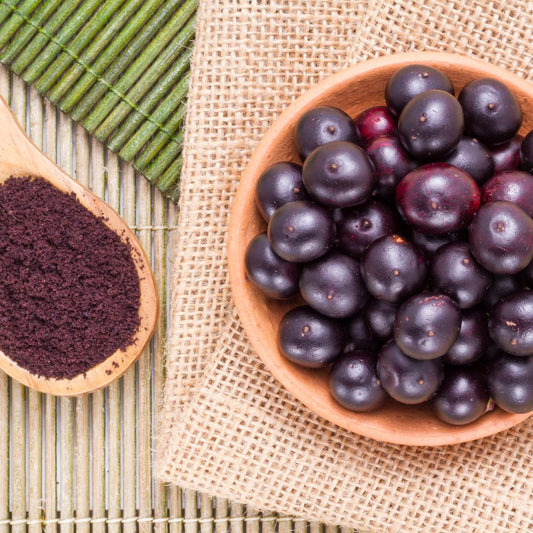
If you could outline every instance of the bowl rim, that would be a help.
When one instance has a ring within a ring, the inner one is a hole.
[[[243,237],[242,231],[243,209],[254,188],[258,177],[256,170],[258,163],[265,160],[280,131],[295,123],[303,111],[313,106],[313,102],[320,98],[325,88],[333,92],[355,76],[361,76],[377,69],[405,66],[409,64],[423,63],[436,68],[444,69],[460,65],[463,69],[472,70],[486,77],[505,78],[506,82],[533,96],[533,84],[502,68],[482,60],[463,55],[445,52],[405,52],[362,61],[325,78],[298,97],[276,118],[256,145],[250,158],[241,176],[239,185],[234,197],[230,215],[227,239],[228,268],[232,297],[242,326],[255,351],[268,370],[286,390],[321,418],[359,435],[394,444],[417,446],[439,446],[463,443],[492,435],[510,428],[527,419],[533,412],[518,414],[507,413],[496,421],[480,425],[450,426],[450,431],[429,435],[424,442],[403,433],[399,433],[390,428],[381,428],[377,431],[375,425],[367,424],[360,420],[354,421],[340,409],[336,416],[332,416],[329,407],[323,403],[299,380],[294,379],[277,364],[274,357],[266,356],[272,350],[258,332],[260,328],[250,308],[244,284],[240,283],[244,266],[244,257],[240,257],[240,242]]]

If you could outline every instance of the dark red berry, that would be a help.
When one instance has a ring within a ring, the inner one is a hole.
[[[486,314],[478,309],[470,309],[463,311],[461,325],[459,334],[454,344],[443,357],[443,362],[447,364],[458,365],[470,364],[480,359],[485,353],[490,343]]]
[[[489,149],[482,143],[479,140],[463,136],[454,150],[445,157],[443,161],[464,171],[474,179],[478,185],[482,184],[494,174],[494,163]]]
[[[383,237],[372,243],[363,256],[361,267],[363,279],[370,293],[376,298],[393,303],[399,303],[409,296],[419,291],[425,284],[427,273],[426,261],[422,253],[411,243],[399,235],[393,235]]]
[[[516,135],[506,142],[493,147],[490,151],[494,166],[494,175],[505,171],[519,169],[521,165],[520,158],[520,149],[523,138],[521,135]]]
[[[389,203],[395,202],[395,195],[396,187],[402,178],[412,170],[416,168],[418,164],[406,151],[398,137],[381,137],[372,141],[366,149],[367,153],[374,165],[377,184],[374,193],[377,197]]]
[[[376,371],[376,355],[370,350],[355,350],[341,356],[332,367],[329,376],[329,389],[334,399],[344,407],[352,411],[363,412],[374,410],[385,402],[387,395],[380,383]]]
[[[489,394],[482,374],[477,368],[469,366],[447,367],[443,382],[432,401],[433,410],[438,418],[452,425],[464,425],[473,422],[486,412],[489,401]]]
[[[445,235],[453,232],[457,232],[467,227],[480,205],[480,193],[479,188],[473,179],[462,170],[445,163],[434,163],[419,167],[408,174],[399,184],[396,190],[396,195],[398,210],[405,220],[417,230],[428,235]]]
[[[519,277],[521,282],[528,287],[533,289],[533,261],[531,262],[530,262],[528,266],[519,273]]]
[[[523,170],[533,174],[533,130],[526,135],[521,144],[520,150],[520,154],[521,166]]]
[[[506,85],[499,81],[491,78],[481,78],[473,81],[464,86],[459,95],[458,99],[463,109],[465,121],[465,131],[473,137],[477,138],[488,145],[497,145],[510,140],[519,130],[522,120],[522,111],[516,98]]]
[[[346,332],[348,336],[348,344],[354,345],[351,347],[353,348],[377,349],[378,345],[375,338],[369,329],[363,312],[351,316],[344,321]]]
[[[426,360],[419,360],[409,357],[402,352],[395,342],[391,339],[381,350],[378,354],[377,373],[382,386],[391,397],[404,404],[419,404],[431,398],[438,388],[444,378],[443,366],[440,359]]]
[[[484,184],[481,190],[482,198],[482,203],[486,203],[500,200],[514,203],[523,209],[529,216],[533,216],[533,176],[527,172],[516,170],[511,170],[497,174]]]
[[[533,221],[527,213],[516,205],[509,202],[495,201],[483,205],[479,210],[469,228],[469,238],[472,254],[481,265],[492,273],[504,275],[509,274],[515,274],[525,268],[533,258]]]
[[[364,151],[358,146],[352,143],[344,141],[337,141],[320,146],[311,153],[305,161],[303,167],[303,180],[307,191],[315,199],[324,205],[330,207],[348,207],[360,204],[367,200],[373,192],[376,182],[373,165]]]
[[[335,318],[349,317],[363,308],[368,298],[368,293],[361,278],[359,262],[348,256],[334,251],[312,262],[303,265],[300,277],[300,292],[307,304],[324,315]]]
[[[493,276],[492,284],[486,292],[483,299],[483,305],[487,311],[502,298],[520,290],[522,287],[521,283],[517,276],[507,275],[501,275],[499,276]]]
[[[298,201],[285,204],[277,210],[271,218],[268,227],[268,238],[275,253],[287,261],[296,262],[304,262],[311,261],[325,254],[334,245],[335,231],[335,225],[331,215],[325,208],[311,202]]]
[[[366,321],[370,330],[375,337],[381,341],[386,341],[392,338],[394,333],[394,323],[398,306],[389,302],[372,298],[367,303],[363,311]]]
[[[260,177],[257,183],[255,193],[256,204],[262,217],[268,222],[276,210],[283,205],[292,201],[305,200],[309,198],[303,184],[301,166],[291,162],[279,162],[269,167]]]
[[[256,286],[268,297],[279,299],[288,298],[298,293],[298,288],[300,268],[298,264],[292,263],[285,260],[276,255],[272,249],[267,237],[266,233],[261,233],[254,238],[248,246],[245,257],[245,267],[247,276],[252,282]]]
[[[450,243],[440,248],[434,255],[431,266],[431,275],[435,289],[451,297],[461,309],[471,308],[481,303],[492,282],[492,275],[477,263],[471,253],[468,243],[460,241]]]
[[[330,142],[337,141],[347,141],[355,143],[358,141],[357,132],[354,123],[350,116],[340,109],[329,106],[321,106],[309,110],[302,115],[298,121],[296,128],[296,142],[298,151],[303,161],[317,147]]]
[[[487,380],[487,385],[491,396],[497,405],[501,408],[512,413],[526,413],[533,410],[533,357],[517,357],[500,352],[488,363]]]
[[[502,298],[499,302],[492,307],[489,314],[489,328],[490,334],[495,343],[504,351],[510,354],[520,356],[529,356],[533,355],[533,292],[528,290],[523,290]]]
[[[447,76],[442,72],[432,67],[416,64],[412,64],[400,69],[393,74],[387,83],[385,90],[385,99],[388,106],[398,115],[409,101],[416,96],[426,91],[433,89],[437,89],[445,91],[453,95],[454,91],[453,85]]]
[[[457,305],[447,296],[440,294],[419,294],[410,298],[401,305],[398,311],[395,324],[394,338],[400,349],[407,355],[416,359],[433,359],[443,356],[453,345],[459,334],[461,322],[461,312]]]
[[[461,240],[463,234],[454,233],[450,233],[442,235],[433,236],[422,233],[411,228],[409,233],[410,239],[428,258],[432,257],[441,247],[451,242]]]
[[[354,257],[359,258],[370,244],[382,236],[392,234],[398,230],[399,222],[396,213],[388,206],[384,204],[370,199],[369,201],[361,205],[341,210],[337,219],[337,243],[340,250]]]
[[[365,110],[358,115],[354,120],[360,144],[364,147],[368,146],[370,142],[379,137],[386,136],[390,136],[395,134],[397,129],[396,119],[389,109],[384,106],[377,106]]]
[[[287,312],[281,320],[278,331],[278,345],[283,355],[293,362],[304,367],[315,368],[326,366],[331,363],[342,354],[346,339],[344,328],[341,322],[324,316],[307,306],[299,306]]]
[[[463,112],[459,103],[452,95],[447,92],[439,90],[429,90],[413,98],[405,107],[399,116],[398,125],[398,131],[401,142],[411,156],[422,161],[431,161],[445,156],[456,148],[463,134],[464,126]]]

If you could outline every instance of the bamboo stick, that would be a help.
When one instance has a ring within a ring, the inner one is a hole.
[[[94,2],[84,2],[75,16],[67,20],[64,26],[54,35],[55,40],[50,42],[27,67],[23,77],[31,84],[44,73],[47,77],[54,76],[58,77],[61,73],[61,66],[74,60],[79,61],[78,56],[81,50],[90,43],[99,30],[107,23],[124,0],[105,0],[100,8],[101,0]],[[46,92],[40,87],[36,86],[40,92]]]
[[[261,533],[275,533],[276,529],[277,519],[277,515],[272,512],[262,512],[261,525]]]
[[[42,518],[42,482],[43,478],[42,471],[42,451],[43,447],[42,434],[43,429],[42,416],[43,403],[41,394],[29,389],[27,398],[28,406],[28,430],[29,452],[28,475],[28,518],[29,524],[28,533],[39,533],[43,530],[39,522]],[[36,92],[34,88],[30,88],[26,105],[29,110],[29,129],[28,134],[37,147],[43,149],[43,104],[41,96]]]
[[[160,157],[163,149],[170,143],[174,143],[179,150],[182,150],[184,131],[180,129],[185,119],[186,113],[186,104],[177,100],[168,102],[168,108],[165,100],[160,107],[156,110],[152,116],[159,117],[166,119],[168,114],[171,114],[164,126],[164,131],[157,131],[157,125],[145,122],[130,139],[124,148],[119,152],[131,156],[136,155],[135,163],[138,168],[146,171],[150,163],[155,159]],[[175,89],[172,94],[177,98],[179,98],[181,91],[186,91],[190,80],[186,77]],[[172,111],[168,110],[172,107]],[[178,104],[177,110],[176,103]]]
[[[26,519],[26,441],[26,388],[12,380],[11,391],[11,429],[12,433],[11,478],[12,532],[16,533],[26,531],[25,524],[19,523]],[[20,124],[25,128],[26,120],[26,87],[23,81],[17,77],[12,77],[11,84],[11,105],[12,111]]]
[[[9,477],[10,448],[9,444],[10,438],[10,424],[9,409],[10,381],[7,375],[0,371],[0,533],[8,533],[9,529]],[[10,73],[4,66],[0,64],[0,95],[5,101],[9,103],[10,97]]]
[[[170,198],[177,200],[179,195],[180,185],[179,178],[181,173],[183,162],[182,154],[179,152],[173,160],[170,166],[162,173],[157,175],[158,177],[154,174],[153,180],[157,186],[163,192]]]
[[[49,58],[54,61],[42,71],[35,83],[35,87],[42,93],[46,93],[57,83],[64,85],[73,81],[68,82],[62,77],[67,68],[74,66],[79,67],[80,76],[84,69],[83,65],[90,65],[98,55],[101,50],[110,42],[120,29],[145,0],[123,0],[114,0],[105,2],[102,8],[72,40],[68,47],[72,53],[62,53],[56,58]],[[108,13],[112,15],[109,19]]]
[[[14,2],[10,4],[5,3],[4,6],[13,13],[2,28],[0,35],[0,48],[4,47],[9,42],[20,27],[25,23],[25,19],[31,15],[40,2],[40,0],[25,0],[17,7]],[[7,12],[3,12],[2,15],[6,16]]]
[[[123,481],[124,533],[137,533],[137,524],[133,520],[137,515],[137,490],[138,486],[137,479],[137,420],[138,416],[136,402],[137,370],[137,364],[127,372],[123,378],[124,397],[123,402]],[[122,173],[123,205],[122,215],[126,222],[131,226],[135,225],[136,202],[135,197],[135,172],[130,165],[122,164]]]
[[[207,495],[203,494],[199,494],[200,508],[200,533],[211,533],[213,529],[213,501],[211,497]]]
[[[38,32],[41,26],[55,10],[62,0],[50,0],[41,5],[38,11],[31,16],[33,24],[24,24],[14,36],[10,40],[8,45],[2,52],[0,57],[5,64],[9,64],[17,55],[35,36]],[[3,3],[1,7],[6,7]]]
[[[99,54],[92,63],[90,72],[82,67],[83,74],[80,78],[75,64],[61,80],[65,90],[61,91],[64,98],[60,99],[55,91],[50,92],[49,97],[55,101],[59,101],[63,110],[68,113],[77,110],[74,120],[79,120],[82,114],[88,112],[94,104],[86,99],[86,93],[103,75],[107,84],[112,84],[119,77],[130,62],[132,57],[136,57],[151,39],[174,8],[178,0],[147,0],[109,44]],[[121,53],[127,46],[128,54]],[[83,103],[78,105],[81,98]],[[111,70],[106,69],[112,65]]]
[[[45,533],[57,533],[57,527],[54,520],[57,516],[57,481],[56,473],[57,463],[56,456],[57,430],[56,426],[57,406],[56,397],[47,394],[45,397],[45,496],[44,505]]]
[[[61,414],[60,423],[61,430],[60,435],[61,442],[60,447],[61,476],[60,479],[60,510],[59,514],[60,520],[60,533],[72,533],[74,530],[73,518],[74,520],[74,445],[74,434],[73,430],[74,414],[74,400],[71,398],[61,398],[60,403]]]
[[[213,499],[215,510],[215,522],[214,533],[228,533],[228,500],[224,498],[217,498],[219,497]]]
[[[57,402],[56,397],[49,395],[45,395],[45,496],[44,503],[45,533],[57,533],[58,528],[55,520],[57,519],[57,488],[58,484],[57,473]],[[57,151],[57,112],[54,106],[49,102],[44,99],[44,151],[47,156],[54,161],[56,161]]]
[[[80,18],[78,14],[78,10],[81,0],[71,0],[68,2],[64,2],[61,6],[46,23],[43,28],[32,40],[30,46],[25,47],[11,65],[12,70],[17,74],[21,74],[28,65],[50,41],[50,35],[57,35],[59,39],[65,24],[69,27],[68,20],[79,22]],[[81,6],[80,10],[87,11],[84,5],[91,3],[86,3]]]
[[[76,481],[76,517],[78,521],[76,527],[76,533],[89,533],[91,525],[89,521],[90,517],[90,498],[91,494],[90,487],[90,395],[86,394],[77,398],[75,418],[76,430],[76,454],[75,459]],[[78,182],[89,188],[91,162],[89,150],[90,142],[86,131],[81,126],[77,125],[75,130],[76,142],[75,146],[76,162],[74,173]]]
[[[169,515],[169,533],[183,533],[184,528],[183,525],[182,490],[181,488],[174,486],[168,487]],[[178,217],[178,209],[175,203],[167,202],[168,215],[167,218],[169,225],[175,225]],[[172,234],[169,231],[165,236],[167,251],[163,257],[174,258],[174,246],[175,242]],[[169,294],[170,279],[171,273],[169,267],[165,273],[165,281],[167,289],[164,293]],[[166,312],[168,302],[162,309],[162,313]],[[162,367],[164,377],[164,366],[163,369]]]
[[[121,381],[116,381],[108,386],[108,397],[109,415],[108,423],[109,427],[108,444],[108,453],[109,457],[108,466],[108,515],[109,521],[108,532],[120,532],[122,529],[120,520],[122,516],[121,495],[121,425],[120,421],[121,417]]]
[[[95,129],[94,133],[102,142],[106,142],[111,149],[116,151],[123,145],[115,138],[119,135],[127,138],[136,128],[139,123],[146,119],[155,105],[177,84],[188,69],[192,53],[190,48],[181,48],[179,56],[172,60],[166,71],[161,73],[168,64],[161,63],[159,71],[142,77],[139,81],[125,96],[128,101],[118,101],[103,122]],[[160,76],[156,84],[153,83],[156,76]],[[132,102],[136,104],[133,110],[131,105]],[[192,40],[193,33],[189,36]]]
[[[93,393],[92,424],[93,431],[92,438],[92,455],[93,459],[92,470],[92,477],[93,533],[103,533],[107,530],[106,517],[106,447],[107,443],[106,434],[106,390],[101,390]],[[106,172],[105,149],[96,140],[92,139],[92,190],[98,196],[103,198],[105,194],[105,176]]]
[[[168,189],[169,183],[162,180],[162,174],[173,164],[178,165],[179,170],[181,170],[181,160],[178,159],[181,153],[183,141],[183,130],[178,134],[179,142],[172,142],[167,144],[161,151],[158,157],[152,160],[149,166],[145,168],[146,175],[154,176],[154,181],[157,181],[158,185]],[[180,175],[171,171],[171,182],[173,185]],[[155,178],[155,176],[160,176],[160,178]]]
[[[126,101],[133,108],[141,98],[154,84],[154,80],[172,64],[179,61],[179,55],[191,40],[194,32],[196,0],[191,0],[184,4],[169,23],[160,31],[164,36],[169,28],[174,28],[174,33],[170,30],[163,41],[154,40],[114,85],[114,91],[106,94],[84,120],[85,127],[90,131],[96,131],[103,121],[109,122],[106,128],[114,129],[121,120],[118,114],[110,118],[119,103]],[[188,62],[180,60],[181,74],[186,70]]]
[[[323,530],[323,525],[319,522],[311,522],[310,525],[310,533],[324,533]]]
[[[165,313],[166,305],[166,294],[168,289],[166,281],[167,272],[166,265],[167,250],[167,231],[152,231],[151,236],[153,255],[152,259],[154,275],[158,289],[160,308],[160,314],[157,327],[152,341],[153,353],[152,359],[153,364],[154,413],[152,421],[153,432],[160,426],[159,409],[162,400],[161,393],[163,389],[164,370],[163,344],[166,337],[167,322]],[[169,516],[166,485],[157,481],[154,486],[154,532],[159,533],[164,533],[169,530],[168,523],[162,521]],[[153,225],[163,227],[169,224],[169,216],[166,202],[158,191],[154,191],[152,198]],[[153,449],[157,448],[154,438],[153,440]]]
[[[121,497],[121,411],[121,381],[116,381],[108,387],[108,404],[109,408],[108,419],[109,428],[108,443],[109,468],[108,481],[108,516],[110,520],[108,532],[121,532],[121,524],[119,520],[122,516]],[[106,201],[118,212],[120,208],[120,189],[119,162],[116,155],[106,150],[108,157],[107,165]]]
[[[163,122],[180,106],[182,98],[185,96],[188,86],[189,76],[187,75],[178,85],[158,106],[151,115],[151,120],[143,123],[141,127],[133,134],[129,140],[119,152],[119,156],[123,157],[126,161],[134,158],[145,144],[158,129],[161,129],[159,125]],[[143,168],[144,160],[137,168]]]
[[[104,533],[106,530],[106,512],[105,489],[106,475],[105,452],[106,441],[105,434],[105,391],[101,390],[92,394],[92,408],[91,412],[92,422],[92,443],[91,447],[92,461],[91,490],[92,488],[92,531],[95,533]]]
[[[139,414],[138,421],[138,447],[139,485],[141,489],[139,493],[139,515],[141,519],[152,516],[152,493],[153,495],[151,462],[152,438],[151,429],[152,407],[152,367],[150,353],[150,345],[142,353],[138,363],[139,378],[138,393]],[[143,198],[142,202],[137,202],[137,210],[138,218],[136,222],[141,228],[151,225],[151,202],[150,185],[145,179],[137,180],[137,198]],[[151,248],[150,244],[151,234],[147,229],[137,231],[137,235],[149,259],[151,259]],[[139,521],[139,532],[151,533],[153,525],[148,521]]]
[[[277,521],[274,525],[275,527],[277,522],[277,532],[280,533],[291,533],[293,526],[291,517],[287,516],[282,516],[278,517]]]
[[[307,533],[307,528],[308,524],[304,519],[300,518],[295,518],[293,521],[293,525],[294,533]]]
[[[90,533],[90,523],[88,520],[90,517],[90,448],[89,444],[90,438],[90,395],[84,395],[77,398],[75,418],[76,422],[76,441],[75,445],[76,449],[75,461],[76,479],[76,516],[77,522],[76,529],[76,533]]]
[[[338,526],[328,524],[324,526],[324,533],[339,533],[339,529]]]
[[[181,77],[184,76],[192,55],[192,50],[186,49],[177,61],[171,65],[165,73],[151,89],[139,104],[136,109],[132,110],[129,104],[122,101],[110,115],[108,122],[107,118],[94,133],[100,139],[105,142],[113,151],[119,151],[131,136],[132,132],[136,131],[151,113],[154,108],[169,91],[178,84],[182,83]],[[185,83],[184,99],[188,88],[189,78],[187,77]],[[165,128],[174,133],[167,124]],[[165,141],[169,140],[164,133]],[[119,119],[123,120],[120,124]]]
[[[183,533],[182,493],[180,488],[176,486],[168,486],[168,505],[169,527],[168,529],[169,533]]]
[[[245,527],[244,521],[245,515],[245,509],[244,505],[234,502],[230,502],[230,524],[229,533],[244,533]],[[249,512],[252,519],[248,521],[247,527],[251,528],[250,531],[254,532],[254,526],[255,518],[258,514],[250,507]]]
[[[190,490],[183,490],[184,515],[184,533],[198,533],[197,524],[198,503],[197,496],[197,492]]]
[[[10,448],[9,444],[10,438],[10,418],[9,413],[10,391],[10,381],[6,375],[0,370],[0,456],[2,459],[0,462],[0,533],[8,533],[10,530],[10,511],[9,500],[10,474],[9,470],[10,458]],[[2,91],[2,97],[7,93]]]
[[[185,0],[174,13],[171,9],[163,19],[161,15],[167,6],[170,7],[174,3],[170,0],[155,15],[145,27],[141,33],[130,42],[128,47],[129,55],[119,55],[104,75],[106,83],[96,83],[83,96],[83,104],[72,110],[72,119],[88,121],[86,126],[89,131],[93,131],[93,124],[88,115],[107,93],[109,98],[108,87],[109,82],[114,85],[114,90],[124,94],[131,86],[174,37],[195,11],[198,0]],[[139,47],[140,42],[145,45]],[[130,58],[134,58],[131,63]],[[98,120],[94,127],[98,125]],[[152,31],[156,32],[153,36]]]

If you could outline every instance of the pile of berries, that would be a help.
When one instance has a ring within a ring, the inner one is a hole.
[[[329,388],[336,401],[355,412],[377,409],[388,397],[405,404],[429,402],[437,417],[456,425],[471,423],[496,404],[507,412],[526,413],[533,409],[533,283],[533,131],[523,138],[518,134],[523,115],[518,100],[506,86],[496,79],[487,78],[470,81],[455,98],[454,86],[444,73],[425,65],[411,65],[397,71],[388,81],[385,91],[386,106],[371,107],[353,118],[339,108],[324,106],[310,109],[298,119],[296,141],[302,165],[284,160],[271,166],[260,176],[256,188],[256,204],[268,227],[248,244],[245,260],[247,278],[269,298],[284,299],[299,296],[306,304],[293,307],[279,323],[278,342],[281,352],[292,362],[310,368],[329,367]]]

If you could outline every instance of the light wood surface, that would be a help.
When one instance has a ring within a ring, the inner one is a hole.
[[[22,384],[42,392],[63,396],[72,396],[94,391],[108,385],[120,376],[135,362],[154,331],[157,322],[159,306],[157,290],[149,262],[136,236],[118,214],[107,204],[87,189],[72,179],[38,149],[26,136],[4,101],[0,98],[0,183],[12,176],[31,176],[42,177],[64,192],[74,192],[81,204],[98,217],[104,217],[106,225],[118,234],[123,241],[129,241],[132,251],[132,256],[140,281],[140,300],[139,311],[140,323],[132,343],[124,350],[118,350],[104,361],[86,372],[71,379],[50,379],[37,376],[17,364],[0,350],[0,368]]]
[[[353,117],[367,107],[384,105],[384,87],[389,77],[398,69],[410,63],[423,63],[443,70],[453,82],[457,93],[467,82],[480,77],[495,77],[505,82],[518,98],[524,112],[523,133],[533,129],[533,85],[512,74],[485,62],[451,54],[426,52],[391,55],[362,63],[328,78],[300,97],[277,119],[257,146],[242,176],[232,209],[228,239],[229,272],[234,301],[244,328],[255,350],[272,373],[290,392],[311,409],[324,418],[355,433],[392,443],[412,445],[439,445],[459,443],[487,436],[511,427],[526,419],[530,414],[510,414],[498,409],[486,414],[475,422],[466,426],[452,426],[439,421],[431,412],[427,405],[405,406],[390,400],[383,408],[371,413],[354,413],[343,408],[330,397],[327,385],[327,371],[308,370],[294,365],[281,355],[276,342],[278,324],[284,313],[294,305],[294,301],[282,302],[267,299],[246,280],[244,266],[245,251],[250,240],[258,233],[265,230],[265,225],[254,205],[254,190],[257,179],[266,168],[277,161],[286,160],[299,162],[294,141],[295,124],[302,113],[315,106],[328,105],[340,107]]]

